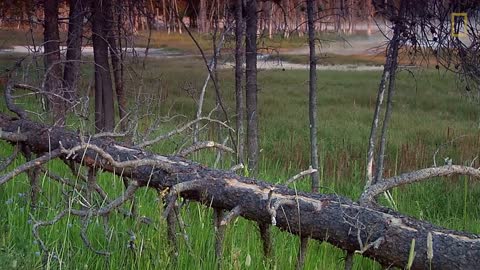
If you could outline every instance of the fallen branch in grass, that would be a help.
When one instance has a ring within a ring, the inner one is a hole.
[[[375,260],[385,266],[405,267],[411,261],[411,269],[428,269],[431,263],[432,269],[477,269],[480,258],[480,235],[444,229],[427,222],[408,217],[394,211],[366,204],[359,204],[337,195],[305,193],[290,189],[283,185],[276,185],[240,176],[232,172],[212,169],[177,156],[161,156],[137,148],[127,147],[105,138],[93,138],[87,143],[77,134],[58,127],[47,126],[24,119],[16,119],[0,114],[0,128],[7,132],[17,132],[21,134],[36,134],[29,137],[22,143],[30,147],[35,153],[40,154],[53,150],[50,155],[61,152],[59,157],[65,160],[68,154],[70,159],[78,164],[128,177],[131,181],[125,193],[100,209],[88,210],[71,209],[60,213],[78,215],[83,217],[89,215],[106,215],[122,205],[141,187],[153,188],[159,191],[165,191],[169,194],[166,212],[174,213],[176,198],[180,197],[228,212],[233,217],[237,215],[255,222],[261,226],[275,225],[280,229],[302,237],[327,242],[350,253],[354,252]],[[456,173],[477,176],[478,170],[471,168],[450,166],[423,170],[411,174],[403,184],[419,181],[426,177],[450,175]],[[392,187],[392,181],[388,180],[371,186],[365,199]],[[414,257],[409,255],[412,239],[416,240]],[[229,219],[222,217],[220,223],[227,224]],[[35,229],[48,223],[41,223]],[[78,149],[73,154],[71,149]],[[263,237],[269,233],[264,231]]]
[[[447,165],[439,167],[434,167],[423,169],[417,171],[406,173],[383,180],[371,186],[366,190],[362,194],[359,202],[363,204],[372,202],[375,197],[380,194],[387,191],[392,188],[426,180],[436,177],[448,176],[455,175],[465,175],[477,178],[480,178],[480,170],[472,167],[457,165]]]
[[[296,175],[295,175],[286,181],[285,185],[287,185],[287,186],[299,179],[311,174],[315,173],[319,170],[315,169],[313,169],[310,165],[309,169],[306,170],[301,172]]]
[[[232,130],[233,129],[223,122],[209,117],[200,117],[196,119],[191,121],[180,127],[165,134],[158,136],[157,137],[150,140],[145,141],[137,145],[136,146],[136,147],[143,148],[151,145],[163,140],[165,140],[173,136],[181,133],[188,129],[195,124],[200,122],[202,121],[206,121],[215,123],[219,124],[228,129]]]
[[[201,141],[203,142],[198,142],[178,152],[177,156],[185,157],[197,151],[209,148],[214,148],[227,152],[232,153],[236,152],[232,149],[222,144],[212,141]]]
[[[6,158],[1,160],[0,163],[0,172],[5,170],[8,166],[10,166],[15,159],[16,159],[19,152],[19,147],[20,146],[16,145],[13,152],[10,156]],[[0,132],[0,138],[4,138],[1,135],[1,129]]]
[[[37,167],[61,155],[61,150],[57,149],[50,152],[48,152],[40,157],[27,162],[21,165],[10,172],[0,177],[0,185],[4,184],[5,183],[13,178],[18,175],[25,172],[30,169]]]

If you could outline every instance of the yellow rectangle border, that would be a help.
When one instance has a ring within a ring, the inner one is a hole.
[[[455,33],[455,18],[458,17],[463,17],[464,29],[467,29],[467,24],[468,22],[467,17],[467,13],[451,13],[451,35],[454,37],[462,37],[466,35],[465,33],[459,33],[461,32]]]

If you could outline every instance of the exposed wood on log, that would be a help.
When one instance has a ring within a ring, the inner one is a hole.
[[[375,260],[385,266],[396,266],[401,268],[407,265],[412,238],[416,243],[415,250],[416,254],[411,269],[429,269],[431,260],[431,269],[477,269],[480,258],[480,236],[473,234],[444,229],[424,221],[420,221],[390,210],[373,206],[363,206],[337,195],[302,193],[280,185],[276,185],[237,175],[232,172],[213,169],[176,156],[163,156],[147,152],[140,149],[123,146],[108,138],[91,138],[88,143],[102,149],[115,159],[115,163],[101,157],[93,149],[79,150],[78,155],[69,156],[76,162],[126,176],[132,179],[131,185],[126,193],[134,192],[139,187],[147,187],[162,190],[169,189],[184,198],[200,202],[207,206],[228,210],[241,209],[240,215],[245,218],[263,224],[272,224],[272,208],[276,207],[283,209],[276,214],[275,225],[281,229],[291,233],[330,243],[348,252],[356,252]],[[23,119],[16,119],[0,114],[0,127],[3,131],[24,134],[36,134],[23,142],[35,153],[46,153],[50,151],[60,151],[62,145],[66,150],[84,144],[78,134],[56,127],[47,126]],[[143,159],[148,160],[158,160],[165,164],[169,164],[168,168],[145,163],[141,166],[117,168],[113,164],[123,164]],[[121,197],[104,207],[114,207],[121,202]],[[84,215],[82,210],[72,210],[71,214]],[[184,184],[190,188],[177,189]],[[104,209],[92,214],[102,214]],[[65,159],[67,155],[63,153],[60,158]]]

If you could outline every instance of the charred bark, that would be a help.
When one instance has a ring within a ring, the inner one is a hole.
[[[124,69],[122,57],[121,46],[121,19],[120,15],[121,9],[121,1],[113,1],[114,5],[111,6],[111,11],[107,13],[107,21],[109,50],[113,73],[116,94],[117,98],[121,131],[127,131],[128,122],[126,118],[127,114],[127,101],[126,94],[124,88],[124,79],[123,74]]]
[[[199,9],[198,23],[200,32],[204,33],[208,32],[207,12],[207,1],[205,0],[200,0]]]
[[[243,72],[244,56],[243,50],[244,34],[245,24],[243,18],[243,0],[235,0],[235,38],[236,42],[235,49],[235,86],[236,108],[236,121],[237,143],[237,162],[243,165],[244,161],[244,147],[245,141],[244,134],[245,109],[244,100],[244,92],[242,86],[243,78],[244,70]]]
[[[92,26],[92,36],[94,52],[95,72],[95,127],[97,131],[112,131],[114,127],[114,119],[113,90],[109,62],[108,60],[109,46],[107,41],[108,29],[106,18],[108,17],[106,14],[111,11],[110,5],[110,1],[93,1],[92,8],[93,17]]]
[[[312,168],[317,170],[317,171],[312,174],[312,182],[311,184],[313,192],[317,192],[319,187],[319,173],[318,171],[319,165],[318,156],[317,133],[317,77],[316,70],[317,60],[315,50],[315,38],[314,15],[314,0],[307,0],[308,33],[309,39],[309,56],[310,60],[309,77],[309,118],[310,140],[310,156],[311,164]]]
[[[63,79],[64,97],[68,100],[73,101],[76,97],[77,80],[79,76],[83,28],[83,22],[86,10],[88,0],[70,0],[69,5],[70,9],[69,13],[68,34],[67,41],[66,62],[64,66]]]
[[[246,55],[246,102],[247,124],[247,141],[248,163],[248,170],[254,174],[256,173],[258,168],[259,150],[258,119],[257,96],[257,15],[257,0],[248,0],[246,4]]]
[[[63,126],[65,123],[65,106],[63,98],[62,81],[61,83],[62,73],[62,67],[60,61],[60,46],[59,48],[60,41],[58,25],[58,10],[59,4],[58,0],[46,0],[44,4],[45,21],[44,24],[44,53],[45,77],[45,91],[50,93],[48,94],[49,108],[53,115],[53,120],[56,125]]]
[[[80,154],[71,156],[69,160],[89,166],[130,177],[136,185],[160,190],[169,189],[171,194],[178,194],[186,199],[193,200],[218,209],[232,210],[227,216],[238,214],[245,218],[261,224],[272,224],[290,233],[330,243],[349,252],[354,252],[373,259],[388,267],[396,266],[401,268],[407,265],[411,243],[415,239],[415,256],[411,269],[477,269],[480,258],[480,236],[473,234],[444,229],[424,221],[419,221],[388,209],[372,206],[363,206],[337,195],[302,193],[288,188],[237,175],[232,172],[212,169],[176,156],[161,156],[135,148],[126,147],[116,143],[110,139],[91,138],[89,150],[79,150]],[[19,120],[0,114],[0,128],[6,133],[35,134],[35,136],[26,136],[24,142],[34,153],[41,154],[51,151],[58,153],[62,151],[60,158],[67,159],[69,150],[83,143],[79,135],[59,127],[50,127],[27,120]],[[115,159],[107,159],[96,152],[96,147]],[[139,166],[118,166],[129,161]],[[153,168],[147,161],[158,162]],[[4,140],[9,140],[8,136],[0,136]],[[433,252],[433,259],[429,260]]]

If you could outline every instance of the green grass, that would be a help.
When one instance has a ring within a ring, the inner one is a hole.
[[[384,61],[384,57],[377,55],[341,55],[323,53],[318,56],[317,61],[317,65],[383,65]],[[283,61],[292,63],[303,64],[309,64],[309,55],[297,54],[284,54],[280,53],[278,54],[273,54],[268,58],[275,61]]]
[[[137,194],[139,214],[153,218],[153,226],[141,225],[138,220],[126,219],[119,215],[113,215],[109,224],[113,232],[109,240],[105,238],[102,220],[92,219],[88,232],[94,248],[112,251],[112,256],[107,259],[93,253],[84,246],[79,235],[81,223],[76,217],[66,218],[54,226],[40,229],[47,246],[59,254],[63,262],[62,268],[73,269],[215,269],[212,211],[196,203],[191,203],[182,210],[191,250],[179,234],[180,254],[176,263],[171,259],[166,233],[165,223],[160,217],[162,211],[154,191],[143,189]],[[444,157],[450,157],[458,164],[469,164],[479,153],[480,135],[478,131],[479,117],[478,104],[469,99],[456,86],[454,77],[433,70],[413,70],[414,77],[405,71],[399,74],[392,122],[388,137],[386,177],[433,165],[432,157],[437,147],[461,135],[465,136],[442,148],[436,162],[442,164]],[[345,72],[323,71],[318,73],[318,118],[322,192],[329,193],[333,192],[354,199],[358,198],[363,188],[366,147],[380,74],[376,72]],[[286,179],[309,166],[308,141],[308,71],[259,71],[259,104],[261,147],[260,179],[275,182]],[[134,61],[128,64],[132,68],[126,74],[131,105],[134,109],[135,99],[140,100],[139,114],[154,113],[139,122],[140,131],[144,131],[156,116],[179,114],[191,119],[195,112],[195,103],[185,90],[188,86],[200,90],[206,73],[200,60],[193,58],[148,60],[146,69]],[[473,180],[462,177],[452,177],[393,189],[393,196],[400,212],[450,228],[480,233],[480,185]],[[0,268],[41,269],[41,257],[37,255],[39,248],[32,237],[28,201],[29,184],[25,174],[0,187]],[[270,267],[262,258],[261,245],[255,224],[240,218],[228,226],[225,244],[224,269],[265,269]],[[311,241],[305,269],[342,269],[344,253],[328,244]],[[274,254],[273,269],[292,269],[295,264],[299,238],[274,228]],[[39,220],[51,219],[57,214],[62,204],[61,186],[42,177],[42,207],[32,215]],[[234,116],[233,70],[219,71],[221,89],[230,117]],[[123,185],[118,177],[102,173],[99,183],[114,197],[121,193]],[[158,153],[171,153],[184,143],[183,137],[179,136],[149,148]],[[353,269],[381,269],[376,262],[356,256]],[[61,162],[49,162],[49,169],[75,179]],[[205,151],[192,157],[197,160],[211,166],[214,159],[212,152]],[[213,90],[209,87],[204,112],[213,109],[215,100]],[[174,121],[163,123],[158,133],[167,131],[186,118],[178,118]],[[33,97],[21,100],[31,111],[40,109]],[[7,156],[13,147],[0,142],[0,156]],[[129,231],[135,232],[135,249],[126,248],[130,238]],[[0,67],[10,66],[15,56],[1,58]],[[296,184],[297,189],[309,190],[308,179]],[[35,62],[27,58],[29,74],[35,74]],[[202,136],[216,138],[215,132],[208,128]],[[32,83],[38,82],[41,77],[29,76],[25,79]],[[92,69],[85,66],[83,78],[89,78]],[[81,81],[81,90],[87,92],[89,81]],[[227,169],[231,164],[228,157],[222,166]],[[22,164],[23,160],[19,158],[10,168]],[[61,267],[55,262],[51,262],[52,269]],[[247,257],[251,257],[251,266],[246,265]],[[479,166],[478,159],[473,166]]]

